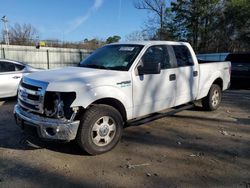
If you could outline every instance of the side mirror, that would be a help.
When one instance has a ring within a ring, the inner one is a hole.
[[[161,66],[160,63],[144,63],[143,65],[139,65],[138,67],[138,71],[139,75],[150,74],[160,74],[161,70]]]

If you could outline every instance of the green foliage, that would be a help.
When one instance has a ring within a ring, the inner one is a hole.
[[[146,26],[149,31],[151,31],[149,38],[155,40],[173,40],[190,42],[196,52],[200,53],[217,52],[241,52],[250,51],[250,0],[176,0],[171,2],[171,6],[165,9],[163,24],[152,30],[152,25],[154,25],[154,21],[150,21]],[[141,2],[149,3],[150,2],[156,2],[153,0],[141,0]]]
[[[106,43],[108,44],[112,43],[119,42],[121,38],[120,36],[114,35],[116,36],[111,36],[107,38]]]
[[[173,24],[176,29],[176,35],[179,40],[188,41],[193,45],[194,49],[198,51],[203,50],[203,48],[207,46],[211,36],[210,35],[213,25],[213,24],[216,19],[216,15],[219,8],[219,0],[179,0],[171,3],[172,11],[174,15],[174,20]]]
[[[169,26],[169,28],[175,28],[172,31],[175,39],[187,41],[191,43],[197,52],[222,52],[229,51],[233,52],[238,51],[247,51],[250,46],[250,0],[231,0],[227,1],[217,0],[179,0],[171,3],[171,10],[173,15],[173,21]]]
[[[248,0],[231,0],[226,3],[226,8],[224,14],[224,18],[223,22],[227,27],[227,31],[228,40],[231,41],[230,48],[233,51],[238,48],[239,49],[250,48],[250,1]]]

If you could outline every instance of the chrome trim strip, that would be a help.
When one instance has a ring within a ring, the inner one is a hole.
[[[39,99],[38,101],[37,99],[37,101],[26,98],[24,98],[20,95],[19,94],[18,98],[27,103],[33,105],[40,105],[41,104]]]
[[[35,91],[25,88],[20,85],[19,88],[19,90],[21,90],[29,94],[38,96],[42,94],[40,91]]]
[[[25,106],[19,98],[18,100],[18,104],[22,107],[28,110],[29,111],[35,112],[39,112],[39,108],[38,108],[35,106],[33,107],[36,108],[38,109],[37,110],[33,109],[31,109],[31,108],[26,106],[26,104]]]

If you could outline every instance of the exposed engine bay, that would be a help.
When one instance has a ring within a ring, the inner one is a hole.
[[[44,105],[44,115],[47,117],[59,119],[63,119],[63,118],[67,119],[71,119],[74,112],[78,110],[79,109],[73,108],[70,107],[70,106],[75,99],[76,98],[76,94],[74,92],[68,93],[50,92],[46,92],[45,96]]]

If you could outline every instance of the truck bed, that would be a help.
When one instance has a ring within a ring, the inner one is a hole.
[[[231,63],[228,61],[223,61],[219,62],[213,61],[201,61],[200,63],[199,61],[200,78],[199,83],[198,94],[197,99],[200,99],[206,96],[210,88],[216,77],[221,79],[222,83],[222,90],[224,90],[228,89],[230,81],[231,68]]]
[[[224,61],[219,61],[207,60],[197,59],[199,64],[213,63],[223,62]]]

